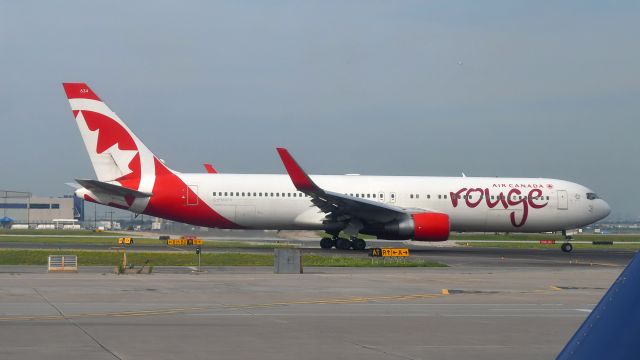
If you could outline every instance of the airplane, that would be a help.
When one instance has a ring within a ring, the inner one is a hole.
[[[151,152],[115,113],[84,83],[62,83],[98,180],[76,179],[81,188],[75,190],[75,195],[88,201],[143,214],[204,227],[230,229],[306,230],[324,231],[330,235],[321,239],[320,246],[325,249],[361,250],[367,247],[360,234],[372,235],[380,239],[428,241],[446,241],[451,232],[543,232],[562,231],[565,239],[560,249],[569,253],[573,248],[566,230],[578,228],[605,218],[610,212],[609,205],[588,188],[569,181],[541,178],[458,177],[331,175],[308,175],[285,148],[276,149],[289,175],[271,174],[183,173],[172,170]]]
[[[640,330],[640,252],[636,254],[629,263],[565,346],[556,359],[563,360],[578,359],[582,360],[601,359],[640,359],[640,348],[636,345]]]

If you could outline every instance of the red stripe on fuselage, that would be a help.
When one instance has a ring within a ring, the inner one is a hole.
[[[198,196],[175,174],[168,169],[156,158],[154,158],[156,177],[151,197],[144,213],[150,215],[200,226],[236,229],[242,227],[223,217],[210,207],[200,198],[196,205],[186,205],[186,198],[196,198]]]

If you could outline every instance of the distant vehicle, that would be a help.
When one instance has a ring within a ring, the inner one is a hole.
[[[637,344],[640,333],[640,253],[637,253],[617,279],[601,299],[558,356],[557,360],[623,359],[640,359],[640,349]]]
[[[591,190],[578,184],[562,180],[535,178],[376,176],[342,175],[307,175],[285,148],[276,149],[289,175],[205,173],[182,173],[172,170],[153,154],[110,108],[84,83],[63,83],[64,88],[98,180],[76,179],[82,187],[75,194],[88,201],[198,226],[229,229],[323,230],[332,235],[321,240],[321,248],[364,249],[366,244],[359,234],[373,235],[382,239],[411,239],[419,241],[445,241],[451,232],[534,232],[563,231],[566,239],[561,248],[568,253],[572,248],[565,230],[582,227],[606,217],[611,208]],[[340,237],[345,232],[349,238]]]

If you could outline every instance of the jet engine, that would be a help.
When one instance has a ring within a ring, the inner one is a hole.
[[[399,239],[397,240],[411,239],[419,241],[444,241],[448,239],[450,231],[449,215],[441,213],[426,212],[424,213],[414,213],[404,219],[395,221],[385,224],[382,230],[377,234],[378,238],[385,239]]]

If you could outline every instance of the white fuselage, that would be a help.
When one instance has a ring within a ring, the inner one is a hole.
[[[591,190],[579,184],[561,180],[538,178],[425,177],[406,176],[312,175],[312,180],[323,189],[418,211],[434,211],[449,214],[452,231],[521,232],[540,232],[573,229],[593,223],[607,216],[611,210],[606,202],[597,198]],[[184,198],[184,205],[188,206],[203,201],[217,213],[244,228],[265,229],[303,229],[314,230],[323,229],[324,214],[311,203],[311,199],[295,189],[288,175],[240,174],[188,174],[178,173],[177,175],[199,196],[190,199]]]

